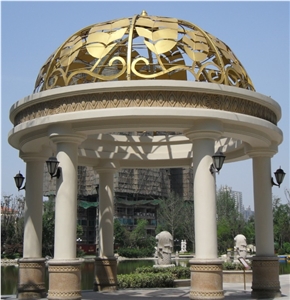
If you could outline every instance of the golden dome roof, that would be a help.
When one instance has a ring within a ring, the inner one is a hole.
[[[142,13],[129,18],[124,18],[96,24],[83,28],[70,37],[51,55],[42,67],[36,80],[34,92],[38,92],[54,88],[72,85],[106,81],[155,79],[190,80],[200,82],[207,82],[227,85],[254,90],[252,82],[243,66],[228,46],[219,39],[192,23],[174,18],[166,17],[148,16],[145,10]]]

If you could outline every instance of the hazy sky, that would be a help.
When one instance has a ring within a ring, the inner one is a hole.
[[[2,61],[1,78],[1,126],[1,195],[18,195],[13,178],[20,170],[25,177],[25,163],[19,158],[18,151],[10,146],[7,141],[8,133],[12,128],[12,124],[9,120],[9,110],[13,103],[32,93],[39,70],[50,54],[75,32],[89,25],[105,21],[132,16],[146,10],[148,14],[160,16],[173,17],[189,21],[222,40],[231,48],[246,69],[254,84],[256,91],[271,97],[282,106],[282,118],[278,125],[284,133],[284,141],[279,147],[279,153],[272,158],[272,172],[281,166],[287,174],[281,188],[273,187],[273,194],[286,202],[284,190],[289,187],[289,72],[289,2],[193,2],[187,1],[167,2],[124,2],[120,1],[112,2],[85,1],[79,2],[72,1],[54,2],[11,2],[1,1],[1,57]],[[225,164],[217,178],[217,187],[224,185],[230,186],[233,190],[242,192],[244,205],[253,207],[252,160],[237,163]]]

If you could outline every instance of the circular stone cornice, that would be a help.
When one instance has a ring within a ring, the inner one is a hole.
[[[194,127],[186,130],[182,133],[187,137],[188,137],[190,141],[194,141],[200,139],[210,139],[217,140],[222,136],[224,132],[222,123],[218,121],[214,120],[207,120],[206,122],[200,121],[196,121]]]
[[[153,16],[143,13],[132,17],[124,18],[91,25],[80,30],[68,38],[47,60],[41,68],[36,80],[34,92],[39,92],[60,87],[99,82],[118,80],[119,81],[153,79],[205,82],[234,86],[249,90],[254,90],[253,84],[244,67],[229,47],[223,42],[198,26],[187,21],[174,18]]]
[[[149,81],[136,83],[131,81],[124,84],[119,82],[114,84],[109,83],[81,85],[77,87],[67,87],[32,95],[32,97],[27,97],[19,101],[11,108],[10,115],[11,120],[15,126],[38,118],[67,113],[103,109],[117,108],[144,107],[200,108],[224,111],[252,116],[268,121],[276,125],[281,115],[281,110],[279,105],[270,98],[258,93],[241,89],[206,83],[183,83],[179,81]]]
[[[245,147],[245,152],[248,156],[252,158],[257,157],[268,157],[270,158],[274,156],[278,151],[278,146],[273,144],[269,147],[265,148],[254,148],[247,146],[249,147]]]
[[[79,144],[86,139],[86,135],[78,133],[73,133],[75,134],[50,134],[49,137],[53,142],[57,144],[58,143],[70,143]]]

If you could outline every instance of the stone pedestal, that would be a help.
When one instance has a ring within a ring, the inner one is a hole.
[[[253,257],[252,264],[253,275],[252,290],[252,298],[262,299],[265,298],[272,298],[281,297],[280,285],[279,278],[279,262],[277,257],[261,257],[257,256]]]
[[[117,259],[114,257],[109,258],[97,257],[95,260],[95,274],[94,291],[115,291],[117,288]]]
[[[222,260],[205,260],[199,259],[197,260],[193,259],[189,261],[190,265],[191,275],[191,282],[190,299],[199,300],[220,299],[224,299],[223,283]]]
[[[18,291],[18,299],[38,299],[46,297],[45,282],[45,258],[23,258],[18,261],[19,267]]]
[[[60,299],[71,300],[81,300],[81,264],[83,261],[83,259],[73,259],[71,260],[51,260],[48,262],[49,268],[48,266],[49,276],[49,287],[47,299],[52,300]]]

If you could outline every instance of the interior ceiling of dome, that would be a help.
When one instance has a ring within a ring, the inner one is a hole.
[[[34,93],[55,88],[73,85],[106,81],[154,79],[184,80],[200,82],[207,82],[238,87],[255,91],[252,82],[243,66],[228,46],[216,37],[189,22],[168,17],[149,16],[144,10],[140,15],[136,15],[132,17],[119,19],[92,25],[82,29],[67,39],[48,59],[42,67],[36,80]]]

